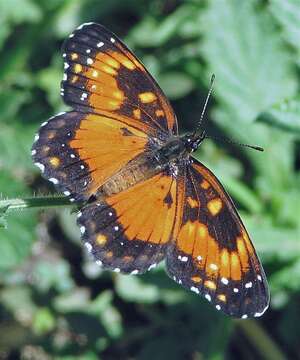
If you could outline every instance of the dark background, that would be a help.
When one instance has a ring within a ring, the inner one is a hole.
[[[220,141],[206,140],[196,154],[197,158],[209,166],[222,181],[234,199],[265,267],[272,294],[271,307],[262,318],[251,320],[233,320],[217,312],[203,299],[182,289],[165,275],[163,266],[143,276],[125,276],[100,270],[91,260],[81,246],[74,215],[70,207],[5,213],[4,201],[0,201],[1,228],[0,233],[0,358],[7,359],[171,359],[300,359],[300,291],[300,180],[299,173],[300,99],[299,95],[300,33],[300,2],[295,0],[245,1],[234,0],[206,1],[166,1],[34,0],[1,0],[0,7],[0,189],[2,199],[55,194],[52,184],[42,180],[37,169],[32,166],[30,151],[34,135],[41,123],[58,112],[67,109],[59,95],[60,81],[64,72],[60,49],[63,39],[82,22],[99,21],[124,39],[150,70],[172,102],[182,131],[191,130],[199,119],[212,72],[216,74],[216,81],[206,120],[208,132],[214,136],[262,146],[266,152],[261,153]]]

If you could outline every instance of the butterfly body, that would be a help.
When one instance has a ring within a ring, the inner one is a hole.
[[[167,274],[180,285],[203,296],[219,310],[236,317],[244,318],[262,315],[269,303],[269,292],[264,272],[248,234],[229,196],[212,172],[191,155],[204,139],[204,134],[178,135],[176,116],[171,106],[156,82],[128,48],[113,34],[101,25],[92,23],[82,25],[72,33],[63,45],[63,54],[65,71],[61,91],[64,101],[74,109],[66,113],[59,114],[43,124],[36,136],[32,151],[33,160],[48,180],[73,201],[78,202],[80,209],[77,220],[85,246],[102,268],[130,274],[137,274],[146,272],[165,259]]]

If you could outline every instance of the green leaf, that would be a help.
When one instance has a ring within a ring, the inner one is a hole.
[[[35,275],[37,279],[36,287],[42,292],[46,292],[53,288],[59,292],[63,292],[70,291],[74,286],[74,282],[70,275],[70,265],[64,260],[60,258],[55,259],[51,259],[48,261],[44,260],[36,264],[35,269]]]
[[[9,89],[0,93],[1,113],[1,117],[0,122],[10,122],[14,121],[16,116],[22,105],[30,99],[30,95],[28,91],[22,91]]]
[[[36,221],[35,217],[29,212],[20,212],[12,214],[1,214],[5,216],[5,228],[0,228],[0,253],[2,254],[0,257],[0,271],[4,271],[18,265],[29,255],[31,247],[35,237],[34,232]],[[14,196],[24,193],[26,190],[25,184],[15,179],[9,174],[2,170],[0,177],[0,189],[5,192],[5,196]]]
[[[54,316],[48,308],[40,308],[35,314],[33,321],[33,325],[32,325],[34,333],[38,335],[44,335],[52,331],[56,325],[56,320]]]
[[[207,79],[215,72],[216,78],[214,91],[215,95],[225,109],[235,116],[227,119],[223,126],[232,129],[236,126],[237,121],[247,123],[253,121],[260,112],[286,97],[294,94],[296,87],[295,77],[293,75],[293,66],[290,58],[273,23],[271,17],[266,13],[257,9],[258,1],[251,0],[245,1],[233,0],[229,2],[222,0],[210,3],[202,19],[203,23],[210,25],[203,28],[203,41],[200,49],[203,53],[208,64]],[[249,140],[249,132],[243,136]]]
[[[279,103],[274,105],[262,113],[258,116],[257,121],[268,124],[286,131],[290,132],[295,135],[300,136],[300,97],[298,96],[291,99],[284,100]]]
[[[159,289],[154,285],[148,284],[144,284],[141,278],[135,276],[121,275],[116,275],[116,290],[119,296],[128,301],[134,301],[140,303],[153,303],[159,299],[160,297]]]
[[[189,76],[183,73],[175,72],[168,72],[170,73],[161,74],[158,78],[158,82],[169,98],[174,100],[181,98],[185,96],[192,91],[195,86],[193,79]]]
[[[130,34],[128,38],[129,42],[133,43],[141,47],[145,47],[154,46],[156,47],[161,46],[166,43],[179,32],[181,27],[192,17],[195,10],[195,7],[189,4],[185,4],[177,8],[172,14],[160,20],[156,18],[148,16],[143,19],[138,26],[135,26],[133,30]]]
[[[8,2],[4,0],[0,0],[0,12],[2,20],[16,24],[19,24],[26,21],[32,23],[39,21],[41,19],[42,15],[40,7],[32,0],[11,0]]]
[[[258,114],[286,98],[294,96],[296,89],[296,77],[294,73],[295,68],[291,58],[276,28],[270,15],[258,7],[259,2],[254,0],[244,1],[233,0],[229,2],[222,0],[216,2],[210,2],[202,18],[203,24],[211,24],[203,28],[203,40],[200,49],[204,54],[207,65],[206,75],[208,80],[213,71],[216,75],[214,92],[218,105],[213,113],[213,118],[223,130],[242,142],[261,146],[265,148],[265,153],[259,153],[246,149],[240,150],[247,154],[256,170],[257,182],[262,195],[271,198],[276,195],[279,189],[284,189],[290,186],[294,163],[291,139],[277,129],[272,129],[264,124],[254,122]],[[263,193],[262,188],[267,189],[267,194]],[[280,156],[277,155],[280,148]]]
[[[288,228],[281,226],[274,226],[271,220],[266,217],[250,216],[243,214],[243,218],[250,235],[256,248],[266,262],[273,262],[283,261],[281,262],[293,261],[299,257],[300,249],[300,244],[299,240],[300,236],[300,228]]]
[[[300,4],[298,0],[287,0],[283,1],[279,0],[270,0],[269,8],[271,12],[281,26],[283,31],[283,35],[287,42],[296,48],[298,52],[298,61],[300,60],[299,55],[300,57],[300,46],[299,42],[300,34]]]
[[[16,171],[20,174],[24,173],[26,170],[33,169],[33,166],[31,158],[31,149],[33,141],[35,130],[36,132],[36,126],[23,125],[19,124],[11,125],[1,124],[0,139],[0,168],[10,171]]]

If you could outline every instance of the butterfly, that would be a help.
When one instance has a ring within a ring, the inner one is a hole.
[[[58,114],[42,124],[32,148],[32,156],[42,175],[80,207],[77,219],[85,246],[102,268],[129,274],[142,274],[165,259],[167,274],[183,287],[203,296],[219,310],[234,317],[244,318],[261,316],[269,305],[269,292],[265,274],[248,234],[231,199],[212,172],[191,155],[205,138],[202,132],[179,136],[176,116],[168,100],[156,82],[143,65],[118,37],[101,25],[94,23],[86,23],[77,28],[63,44],[64,74],[61,86],[61,94],[66,104],[72,107],[71,111]]]

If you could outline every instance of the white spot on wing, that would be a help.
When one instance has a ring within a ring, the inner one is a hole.
[[[238,294],[239,290],[238,288],[234,288],[233,290],[236,294],[237,292]]]
[[[99,42],[98,44],[97,42],[97,47],[99,48],[103,46],[105,44],[103,42]]]
[[[89,252],[93,251],[92,250],[92,246],[89,242],[85,242],[85,244],[84,244],[88,251]]]
[[[50,179],[48,180],[54,184],[58,184],[59,181],[55,178],[48,178]]]
[[[92,62],[94,62],[92,58],[87,58],[87,64],[90,65],[94,63]]]
[[[148,270],[150,270],[156,267],[158,265],[155,263],[153,264],[151,264],[148,268]]]
[[[226,285],[229,283],[228,279],[224,277],[222,277],[221,280],[222,283]]]
[[[260,281],[262,281],[262,279],[261,275],[257,275],[257,279]]]
[[[112,43],[115,43],[115,39],[111,37],[110,40]]]
[[[216,305],[216,309],[219,310],[221,310],[221,306],[220,305]]]
[[[254,315],[254,317],[259,317],[263,315],[268,308],[269,306],[268,304],[263,310],[263,311],[259,313],[260,312],[256,312]]]
[[[96,264],[99,266],[103,265],[102,264],[102,261],[98,260],[96,260]]]
[[[35,142],[39,139],[39,135],[37,133],[34,138],[34,142]]]
[[[114,226],[114,230],[117,231],[119,230],[119,226]]]
[[[249,282],[245,284],[245,288],[251,288],[252,286],[252,282]]]
[[[249,317],[247,316],[249,315],[245,314],[240,317],[243,319],[247,319]]]
[[[192,291],[198,294],[199,294],[199,289],[193,286],[189,289]]]
[[[212,263],[211,262],[210,267],[212,270],[217,270],[218,268],[218,266],[216,264]]]
[[[119,273],[120,272],[120,268],[116,268],[112,271]]]
[[[210,303],[211,300],[211,296],[208,294],[206,294],[205,297]]]
[[[80,229],[81,234],[84,234],[86,230],[85,226],[81,226]]]
[[[71,194],[70,191],[65,191],[63,192],[65,196],[69,196]]]
[[[138,274],[138,270],[136,269],[137,270],[133,270],[130,274],[134,275]]]
[[[45,166],[43,164],[36,162],[35,165],[36,166],[40,169],[42,173],[44,172],[45,168]]]
[[[31,153],[31,155],[35,155],[36,154],[36,150],[32,150]]]
[[[188,257],[179,255],[178,257],[178,261],[179,260],[183,262],[187,262],[188,261]]]

